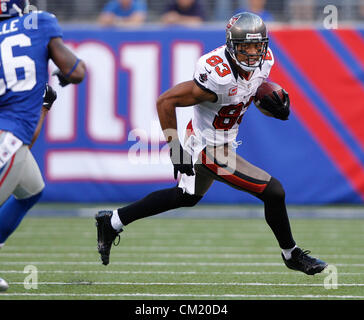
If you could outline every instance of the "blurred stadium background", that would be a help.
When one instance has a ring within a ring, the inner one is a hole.
[[[82,85],[60,88],[53,77],[49,81],[58,91],[58,98],[47,119],[45,127],[33,150],[43,172],[47,185],[42,202],[101,203],[125,203],[137,200],[151,191],[173,185],[172,170],[159,126],[155,105],[158,95],[177,83],[192,78],[195,64],[199,56],[225,43],[225,21],[246,2],[203,0],[207,13],[208,20],[200,26],[179,26],[163,25],[158,22],[166,1],[148,1],[148,22],[138,27],[102,27],[95,21],[106,1],[32,1],[40,9],[54,12],[64,28],[64,40],[88,64],[88,75]],[[289,1],[277,0],[266,2],[266,9],[275,17],[268,23],[271,47],[275,56],[275,65],[269,79],[280,84],[291,94],[292,114],[289,121],[283,122],[262,116],[253,106],[244,117],[238,138],[242,143],[236,150],[250,161],[266,170],[282,182],[287,192],[287,203],[291,205],[362,205],[364,197],[364,131],[362,127],[364,92],[364,31],[360,14],[364,1]],[[216,204],[256,204],[260,202],[254,198],[216,182],[201,203]],[[338,29],[324,29],[324,6],[334,4],[338,10]],[[183,140],[184,128],[191,114],[191,109],[178,110],[180,136]],[[311,9],[310,16],[302,7]]]
[[[340,13],[339,17],[340,21],[354,22],[359,23],[363,21],[364,12],[362,8],[364,5],[364,1],[360,0],[333,0],[329,1],[325,0],[267,0],[265,7],[273,16],[275,20],[279,22],[290,23],[304,22],[309,23],[313,21],[320,23],[322,21],[323,9],[328,4],[335,5],[338,9]],[[62,1],[52,0],[31,0],[32,4],[34,4],[40,9],[55,13],[61,21],[70,22],[86,22],[93,23],[97,17],[99,12],[108,1],[106,0],[81,0],[77,1],[67,0]],[[247,5],[248,0],[200,0],[207,13],[207,22],[213,24],[217,22],[223,22],[236,10]],[[163,11],[168,1],[158,0],[146,0],[148,8],[148,22],[153,23],[158,22],[160,15]]]

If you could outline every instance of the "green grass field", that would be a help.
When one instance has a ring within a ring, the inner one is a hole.
[[[330,286],[332,274],[324,273],[310,276],[287,269],[281,260],[279,248],[271,231],[263,219],[201,219],[151,218],[133,222],[122,235],[120,245],[111,249],[111,263],[107,267],[101,264],[96,248],[96,230],[93,218],[27,217],[0,251],[0,276],[9,282],[10,288],[0,295],[0,299],[58,299],[98,299],[149,299],[229,300],[266,299],[364,299],[364,220],[306,219],[292,219],[291,223],[295,239],[302,248],[312,250],[311,255],[319,257],[337,268],[338,288],[324,288],[325,279]],[[37,288],[25,289],[24,282],[29,275],[23,271],[28,264],[37,267]]]

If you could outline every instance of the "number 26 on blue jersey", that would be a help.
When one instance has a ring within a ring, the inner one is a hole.
[[[18,34],[7,37],[0,43],[1,67],[2,65],[5,77],[0,79],[0,95],[4,95],[8,89],[14,92],[18,92],[32,90],[36,83],[36,68],[34,60],[27,56],[26,55],[13,57],[13,48],[17,46],[22,47],[31,47],[31,39],[24,34]],[[17,76],[16,70],[21,68],[24,70],[24,78],[19,80]]]

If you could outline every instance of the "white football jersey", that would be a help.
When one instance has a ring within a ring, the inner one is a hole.
[[[217,145],[229,143],[235,140],[238,133],[238,128],[243,116],[252,100],[255,94],[257,89],[268,76],[274,63],[273,54],[269,48],[266,58],[261,68],[256,68],[251,76],[249,80],[242,78],[233,64],[232,59],[226,49],[226,45],[224,45],[200,57],[196,65],[194,76],[194,80],[197,85],[203,89],[214,92],[217,97],[216,102],[204,102],[194,106],[194,112],[192,120],[192,126],[195,134],[209,145]]]

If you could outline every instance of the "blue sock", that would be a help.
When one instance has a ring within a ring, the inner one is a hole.
[[[26,214],[33,205],[38,201],[42,194],[41,192],[31,197],[26,199],[17,199],[13,196],[9,197],[3,204],[0,208],[0,243],[4,243],[7,238],[11,235],[18,226]]]

